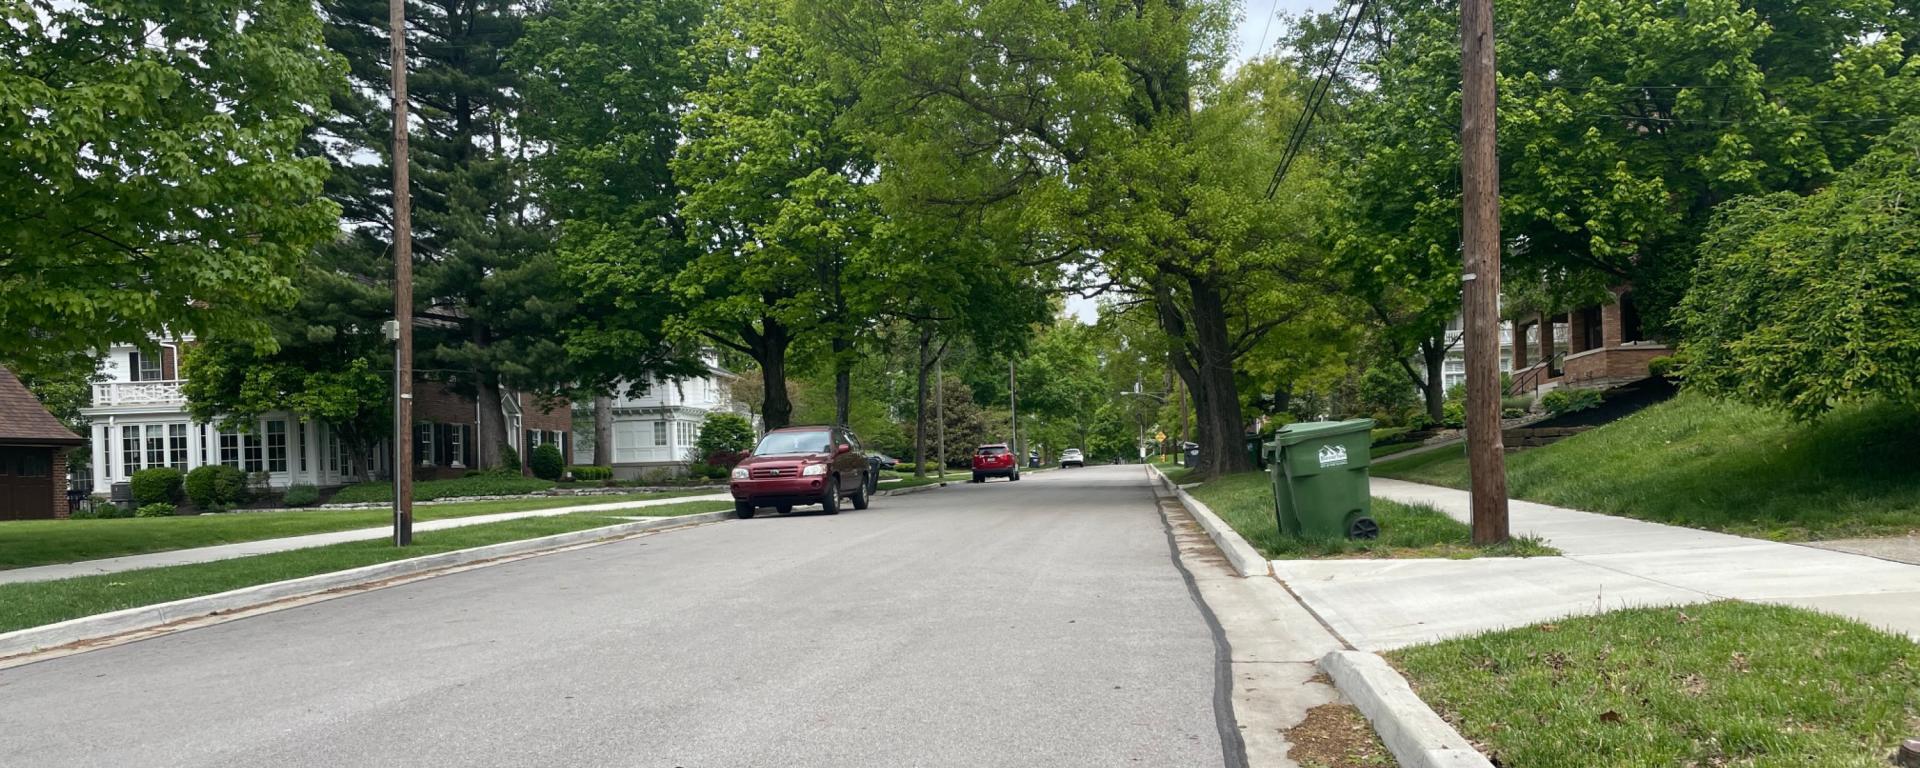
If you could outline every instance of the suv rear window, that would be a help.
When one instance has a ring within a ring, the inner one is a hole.
[[[988,456],[1002,455],[1009,453],[1009,449],[1004,446],[982,446],[977,451],[977,455]]]

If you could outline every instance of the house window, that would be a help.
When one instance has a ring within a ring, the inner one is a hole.
[[[434,466],[434,456],[433,452],[434,440],[434,425],[430,423],[417,423],[414,429],[414,446],[415,458],[419,465],[425,467]]]
[[[125,476],[130,478],[135,472],[142,470],[142,449],[141,428],[137,426],[124,426],[122,430],[122,460]]]
[[[247,433],[241,436],[244,449],[244,471],[250,474],[264,471],[265,465],[263,458],[263,443],[261,437],[258,433]]]
[[[668,430],[667,422],[663,421],[657,421],[653,423],[654,443],[657,446],[668,446]]]
[[[138,351],[134,351],[129,354],[129,369],[132,376],[132,381],[157,381],[163,378],[161,359],[157,356],[148,355]]]
[[[275,420],[266,423],[267,470],[271,472],[286,472],[288,468],[288,455],[287,422]]]
[[[221,432],[219,436],[220,450],[220,464],[236,468],[241,467],[241,435],[237,433]]]
[[[1592,306],[1580,310],[1582,337],[1583,347],[1580,351],[1599,349],[1604,346],[1602,321],[1602,312],[1600,306]]]
[[[340,470],[340,455],[337,437],[333,436],[329,430],[323,430],[320,434],[320,452],[327,457],[327,471],[337,474]]]
[[[452,465],[457,468],[467,466],[467,424],[452,424],[447,426],[447,456],[452,457]]]
[[[166,437],[166,429],[164,425],[155,424],[145,426],[145,443],[146,451],[145,464],[149,467],[166,467],[167,450]]]
[[[169,466],[184,470],[188,462],[188,428],[186,424],[173,424],[168,426]]]

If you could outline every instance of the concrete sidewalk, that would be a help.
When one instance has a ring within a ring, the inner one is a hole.
[[[1514,500],[1509,504],[1513,534],[1538,536],[1562,551],[1563,557],[1519,559],[1274,561],[1274,572],[1349,642],[1362,649],[1380,650],[1562,617],[1629,607],[1734,599],[1793,605],[1837,614],[1920,639],[1920,567],[1852,553],[1752,539]],[[1468,493],[1460,490],[1375,478],[1371,486],[1374,497],[1433,506],[1464,522],[1468,519]]]
[[[381,539],[392,535],[392,528],[383,526],[221,545],[7,570],[0,570],[0,584],[45,581],[141,569],[200,563],[350,542]],[[426,532],[527,518],[553,516],[584,512],[623,511],[693,501],[732,501],[729,494],[720,493],[644,500],[581,505],[415,522],[415,532]]]

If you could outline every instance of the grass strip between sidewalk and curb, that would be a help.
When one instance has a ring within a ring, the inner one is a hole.
[[[1558,551],[1535,538],[1523,537],[1492,547],[1475,547],[1470,542],[1470,527],[1429,506],[1403,504],[1382,499],[1372,500],[1373,515],[1381,530],[1378,540],[1334,539],[1300,539],[1285,535],[1278,528],[1269,476],[1263,471],[1231,474],[1187,489],[1192,496],[1205,504],[1268,559],[1381,558],[1429,558],[1524,557],[1558,555]]]
[[[1570,619],[1399,650],[1385,655],[1406,675],[1423,698],[1502,766],[1718,766],[1860,768],[1884,766],[1901,741],[1920,730],[1920,645],[1852,621],[1795,608],[1728,601],[1679,607],[1645,608]]]
[[[119,610],[218,593],[240,588],[463,549],[628,523],[627,517],[672,517],[731,509],[729,502],[693,501],[628,510],[589,512],[531,518],[417,533],[412,547],[396,547],[386,540],[361,541],[203,563],[138,570],[50,581],[0,585],[0,633]]]
[[[1509,493],[1516,498],[1588,511],[1781,541],[1896,535],[1920,530],[1920,444],[1920,413],[1887,404],[1845,404],[1817,422],[1797,422],[1781,413],[1692,394],[1683,394],[1615,422],[1543,447],[1511,453],[1507,458]],[[1462,489],[1468,487],[1464,447],[1451,447],[1373,464],[1373,475]]]
[[[150,518],[15,521],[0,523],[0,570],[64,563],[383,526],[392,521],[389,509],[351,509],[229,513],[208,515]],[[703,494],[709,491],[677,491],[598,496],[564,496],[425,505],[414,507],[417,522],[511,512],[661,499]],[[649,514],[643,507],[629,513]]]

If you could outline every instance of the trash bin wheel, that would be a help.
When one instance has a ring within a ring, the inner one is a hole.
[[[1359,517],[1349,522],[1347,534],[1349,538],[1361,540],[1373,540],[1379,537],[1379,527],[1375,520],[1369,517]]]

